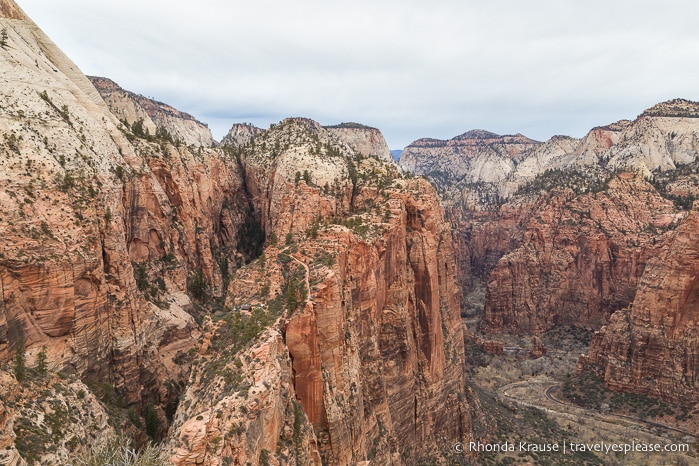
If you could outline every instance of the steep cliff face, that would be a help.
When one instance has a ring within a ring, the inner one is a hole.
[[[353,150],[366,156],[373,157],[387,163],[392,163],[393,159],[391,152],[381,132],[377,129],[354,123],[343,123],[343,124],[332,126],[326,126],[325,129],[348,144]]]
[[[95,79],[105,101],[86,77],[12,3],[2,2],[8,32],[8,46],[2,48],[0,198],[4,208],[0,221],[0,358],[7,363],[25,347],[29,363],[35,366],[39,349],[45,346],[49,372],[61,370],[88,382],[90,389],[76,381],[72,390],[99,422],[78,424],[70,417],[62,431],[95,440],[110,430],[91,391],[102,397],[110,411],[127,410],[133,425],[148,410],[147,434],[168,439],[170,459],[176,464],[272,461],[303,464],[352,464],[373,459],[380,463],[413,464],[421,457],[446,456],[455,440],[469,440],[471,416],[463,370],[463,339],[451,241],[436,194],[424,180],[402,179],[393,163],[386,163],[385,141],[376,130],[364,128],[324,128],[309,119],[290,119],[221,150],[174,142],[189,117],[158,103],[145,101],[104,79]],[[0,403],[0,442],[12,446],[5,457],[17,464],[32,457],[19,447],[21,414],[10,403],[16,384],[2,381]],[[58,442],[63,450],[43,458],[51,442],[35,453],[45,462],[60,461],[84,447],[68,440]],[[36,405],[36,412],[59,413],[69,398],[62,398],[53,405]],[[35,420],[26,425],[40,430],[46,424]],[[176,120],[157,120],[164,113]]]
[[[372,451],[376,450],[378,463],[412,459],[435,452],[437,445],[429,438],[435,434],[457,440],[470,431],[466,406],[458,400],[465,392],[462,369],[463,339],[458,313],[459,303],[448,231],[440,218],[437,200],[427,187],[410,184],[411,195],[390,196],[391,210],[398,208],[400,223],[391,219],[387,230],[371,244],[344,234],[338,257],[339,273],[328,274],[319,288],[313,307],[306,306],[304,313],[293,316],[288,324],[286,336],[296,371],[297,393],[316,431],[331,441],[321,446],[323,457],[333,464],[352,464],[372,456]],[[422,445],[411,450],[408,445]]]
[[[192,314],[196,314],[190,295],[203,301],[223,294],[228,274],[251,257],[240,246],[240,232],[248,220],[250,209],[239,164],[221,151],[201,147],[196,149],[170,143],[168,138],[140,139],[116,119],[88,79],[69,61],[32,22],[18,13],[0,21],[8,33],[8,44],[0,50],[2,68],[0,122],[0,202],[4,207],[0,221],[0,234],[4,239],[0,247],[0,360],[9,361],[22,339],[30,356],[46,345],[50,370],[62,370],[96,384],[99,394],[114,393],[138,414],[145,404],[155,404],[161,427],[156,436],[164,435],[167,422],[162,408],[175,402],[189,376],[188,351],[196,345],[199,332]],[[20,11],[12,2],[4,2],[3,11]]]
[[[482,329],[489,332],[508,331],[515,333],[541,333],[556,324],[571,324],[599,328],[613,311],[626,307],[633,299],[638,281],[649,258],[656,254],[662,232],[676,225],[684,214],[674,213],[672,203],[658,195],[651,185],[632,174],[624,174],[610,181],[608,188],[600,192],[577,195],[571,191],[554,192],[538,201],[534,215],[528,223],[523,244],[502,258],[489,277]]]
[[[635,298],[630,306],[613,314],[608,325],[595,334],[588,354],[581,357],[580,368],[594,371],[613,390],[641,393],[671,401],[687,404],[699,402],[699,361],[697,353],[699,346],[699,299],[697,278],[699,270],[699,210],[696,206],[676,230],[672,232],[649,262],[639,283]]]
[[[277,332],[264,333],[255,347],[223,357],[212,351],[204,353],[191,393],[194,398],[179,409],[171,446],[174,460],[185,464],[188,458],[215,464],[221,456],[237,461],[254,461],[272,457],[284,464],[302,457],[305,464],[355,464],[372,459],[379,464],[414,464],[419,458],[447,454],[452,441],[470,437],[471,408],[465,402],[463,335],[458,313],[460,297],[449,231],[433,189],[423,180],[399,178],[395,168],[372,157],[364,157],[332,133],[309,120],[291,119],[274,126],[242,150],[247,181],[269,240],[264,257],[237,272],[229,287],[231,312],[223,316],[211,339],[212,347],[230,340],[230,328],[265,320],[276,321]],[[221,396],[226,375],[205,376],[213,367],[227,367],[231,380],[241,388],[233,400]],[[199,429],[196,443],[188,433],[195,423]],[[266,375],[251,377],[248,363]],[[299,408],[288,402],[290,398],[299,400]],[[250,307],[251,317],[239,315]]]
[[[210,129],[204,124],[198,121],[192,116],[168,105],[125,90],[120,87],[110,79],[101,77],[88,77],[109,107],[111,112],[121,121],[125,121],[129,126],[142,120],[142,129],[154,136],[159,132],[166,132],[175,141],[179,141],[187,145],[210,147],[214,142]]]
[[[471,132],[451,141],[419,140],[407,148],[401,160],[402,167],[427,176],[438,188],[453,226],[461,284],[466,293],[482,283],[489,283],[486,296],[484,328],[490,331],[542,332],[556,322],[573,322],[596,328],[605,322],[610,313],[629,304],[653,245],[662,240],[665,229],[678,212],[672,203],[651,192],[655,190],[678,207],[687,208],[699,192],[696,187],[697,143],[699,136],[699,104],[678,99],[656,105],[632,121],[626,120],[593,129],[581,140],[556,135],[545,143],[531,144],[510,157],[507,170],[489,168],[490,178],[480,177],[482,171],[472,161],[486,153],[494,160],[493,150],[506,142],[482,131]],[[622,189],[619,181],[610,181],[617,172],[633,173],[650,181],[654,188],[642,182]],[[456,151],[452,146],[460,139],[471,142],[465,147],[476,147],[476,152]],[[557,188],[570,190],[567,195],[550,193]],[[449,173],[447,162],[455,167]]]
[[[264,131],[262,129],[250,124],[242,123],[244,124],[233,124],[228,133],[221,141],[220,145],[234,148],[246,145],[252,139]]]

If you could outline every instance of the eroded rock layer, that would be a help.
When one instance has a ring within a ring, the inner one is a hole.
[[[225,277],[249,257],[239,247],[239,233],[251,213],[240,168],[236,161],[218,150],[173,144],[171,137],[140,138],[113,115],[92,84],[29,19],[25,17],[13,2],[3,2],[2,28],[7,31],[7,44],[0,48],[2,75],[0,82],[0,202],[3,206],[0,222],[0,358],[9,362],[23,346],[31,356],[44,346],[51,371],[64,371],[87,381],[102,396],[132,409],[137,420],[145,406],[154,405],[160,428],[150,434],[158,439],[166,434],[167,424],[164,407],[175,402],[189,376],[188,351],[196,346],[200,331],[192,315],[197,315],[190,296],[197,277],[206,284],[206,296],[220,296],[225,288]]]
[[[697,204],[686,219],[663,243],[647,266],[638,286],[638,290],[632,304],[612,315],[610,323],[595,334],[589,353],[581,358],[581,369],[593,370],[612,389],[646,394],[674,402],[695,403],[699,401],[699,360],[697,356],[699,345],[699,280],[699,212]]]
[[[557,324],[586,326],[595,329],[606,323],[612,312],[625,307],[633,301],[638,283],[649,258],[656,254],[663,232],[675,227],[684,214],[673,212],[672,203],[658,195],[651,185],[633,174],[624,174],[611,180],[606,190],[580,195],[563,190],[541,198],[534,209],[535,213],[527,224],[522,245],[502,257],[489,277],[482,329],[489,332],[542,333]]]
[[[220,456],[242,461],[269,455],[284,463],[289,458],[302,456],[307,463],[355,464],[372,459],[380,464],[413,464],[418,458],[447,455],[450,441],[470,437],[471,408],[467,403],[463,366],[463,333],[458,313],[460,299],[450,233],[434,190],[423,180],[400,178],[393,166],[357,153],[351,146],[310,120],[288,119],[254,140],[240,154],[246,169],[246,181],[269,240],[263,258],[238,271],[229,288],[232,311],[212,335],[212,345],[220,345],[230,325],[237,325],[239,313],[250,309],[253,317],[276,311],[278,326],[284,345],[280,347],[278,337],[270,335],[276,358],[249,356],[256,366],[275,375],[253,379],[243,370],[249,358],[222,357],[212,352],[203,354],[204,368],[226,366],[241,388],[235,400],[224,403],[221,376],[199,377],[191,391],[211,394],[180,410],[171,449],[177,462],[194,456],[213,465]],[[212,449],[211,438],[236,426],[259,433],[254,444],[239,434],[228,434]],[[201,432],[196,445],[184,441],[184,431],[200,417]],[[297,399],[305,417],[294,420],[288,398]],[[262,417],[277,419],[268,430],[255,427]],[[220,410],[215,426],[202,420]],[[255,409],[239,407],[254,399]],[[296,421],[296,436],[287,434]]]
[[[205,124],[198,121],[192,116],[168,105],[125,90],[108,78],[98,77],[88,77],[109,107],[111,112],[121,121],[132,127],[136,124],[136,133],[142,132],[151,136],[166,135],[173,141],[177,141],[189,145],[209,147],[213,145],[214,141],[210,130]]]
[[[1,26],[8,31],[7,45],[0,48],[0,149],[0,236],[0,358],[4,364],[26,355],[29,373],[61,371],[76,379],[71,390],[95,416],[102,415],[95,394],[102,400],[112,422],[142,443],[149,438],[166,441],[168,458],[175,464],[258,464],[276,460],[282,464],[353,464],[373,460],[379,463],[412,464],[423,458],[448,455],[454,442],[470,439],[471,406],[467,404],[459,292],[450,234],[434,190],[426,181],[401,177],[378,130],[357,125],[326,128],[303,118],[288,119],[264,132],[248,126],[231,132],[233,143],[222,149],[210,148],[209,132],[185,113],[127,92],[105,78],[87,79],[12,2],[1,1]],[[110,430],[101,416],[96,423],[58,429],[37,419],[32,428],[46,428],[61,451],[51,451],[51,443],[42,443],[35,454],[44,464],[59,463],[87,448],[59,435],[67,431],[96,443]],[[2,382],[0,437],[12,465],[35,459],[17,445],[19,413],[5,402],[16,384]],[[63,398],[52,408],[42,405],[36,410],[61,414]]]

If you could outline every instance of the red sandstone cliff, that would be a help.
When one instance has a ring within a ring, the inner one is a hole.
[[[447,455],[452,441],[470,438],[471,408],[465,402],[463,335],[458,313],[460,299],[449,231],[434,191],[424,180],[398,178],[393,166],[359,156],[341,140],[309,120],[290,119],[269,130],[241,153],[246,169],[246,181],[270,240],[263,263],[259,260],[237,272],[230,285],[230,304],[238,307],[243,303],[272,312],[280,301],[285,309],[279,311],[276,325],[284,345],[274,333],[236,358],[204,353],[201,374],[211,367],[225,367],[243,390],[233,397],[225,397],[223,375],[197,376],[185,399],[177,418],[170,448],[176,465],[195,459],[214,465],[222,457],[241,462],[272,456],[283,464],[301,456],[306,463],[355,464],[369,459],[381,464],[413,464],[418,458]],[[245,368],[251,363],[269,376],[252,378]],[[216,329],[211,344],[221,341],[228,324],[224,323]],[[298,399],[304,415],[296,417],[288,399]],[[238,322],[236,309],[222,322]],[[255,432],[254,437],[231,433],[234,426],[241,432]],[[193,442],[194,425],[199,433]]]
[[[699,401],[699,360],[696,353],[699,343],[699,301],[697,277],[699,273],[699,211],[696,203],[694,208],[686,219],[663,243],[646,267],[639,283],[635,298],[629,306],[613,314],[608,325],[595,334],[588,353],[581,358],[580,367],[594,371],[613,390],[641,393],[674,402],[695,403]]]
[[[649,184],[633,174],[623,174],[609,182],[609,186],[601,192],[578,195],[569,190],[556,191],[540,199],[526,228],[522,245],[502,257],[489,278],[482,329],[488,332],[541,333],[557,324],[578,325],[597,328],[606,322],[611,313],[626,306],[633,301],[637,285],[649,258],[656,254],[661,233],[679,220],[681,213],[676,215],[671,202],[661,197]]]
[[[0,230],[5,240],[0,247],[0,359],[10,361],[24,340],[29,365],[35,365],[39,349],[45,345],[50,371],[61,370],[87,381],[115,413],[128,410],[133,425],[150,405],[150,436],[165,438],[172,415],[169,442],[172,462],[214,464],[228,457],[255,463],[268,456],[283,462],[350,464],[365,460],[410,464],[420,457],[446,454],[454,441],[470,438],[470,408],[465,401],[463,341],[451,240],[435,193],[425,181],[401,179],[394,166],[376,159],[383,154],[361,154],[362,147],[382,148],[375,131],[327,131],[311,120],[289,119],[235,148],[223,150],[180,145],[164,135],[143,134],[122,124],[79,70],[29,20],[8,20],[9,46],[0,50],[5,85],[0,84],[3,106],[0,195],[4,208]],[[11,426],[24,425],[25,412],[3,405],[0,440],[12,441]],[[61,440],[63,458],[81,449]],[[110,83],[98,81],[104,93]]]
[[[2,2],[3,24],[8,33],[7,46],[0,48],[2,115],[0,169],[0,233],[4,240],[0,246],[0,358],[4,363],[13,357],[22,339],[31,365],[41,347],[46,345],[49,369],[65,371],[94,385],[96,392],[134,410],[136,418],[146,404],[155,404],[160,427],[156,437],[166,434],[167,422],[163,407],[175,402],[189,376],[188,351],[196,346],[200,331],[192,315],[198,315],[191,299],[194,279],[202,278],[208,286],[199,297],[203,302],[223,293],[228,275],[250,257],[240,245],[240,232],[248,222],[250,209],[239,164],[226,153],[208,148],[192,149],[160,139],[150,142],[136,137],[116,119],[90,82],[12,2]],[[18,423],[23,414],[14,410],[8,415]]]

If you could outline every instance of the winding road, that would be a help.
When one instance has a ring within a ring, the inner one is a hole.
[[[500,387],[497,391],[501,398],[522,406],[537,408],[553,417],[581,424],[581,420],[589,421],[594,426],[596,431],[603,431],[614,437],[621,438],[627,438],[631,431],[662,442],[669,442],[676,441],[678,436],[683,436],[685,441],[689,438],[694,439],[690,443],[699,442],[699,435],[684,430],[658,423],[630,416],[602,412],[598,410],[584,408],[574,404],[563,401],[555,397],[552,393],[561,385],[558,381],[545,377],[536,377],[525,381],[515,382]]]
[[[699,435],[670,426],[626,415],[613,413],[603,413],[598,410],[582,408],[583,407],[562,401],[554,397],[551,392],[558,387],[560,387],[560,384],[554,384],[549,386],[544,393],[546,398],[560,405],[576,407],[582,409],[598,414],[643,424],[650,428],[656,428],[692,437],[699,440]]]

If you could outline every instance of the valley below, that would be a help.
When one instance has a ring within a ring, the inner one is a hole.
[[[674,417],[682,412],[677,406],[671,415],[655,416],[633,410],[632,405],[626,403],[591,405],[589,399],[571,399],[563,389],[567,386],[581,386],[575,375],[579,356],[587,350],[586,333],[574,328],[555,331],[541,337],[547,350],[546,355],[532,360],[530,342],[511,335],[496,335],[492,337],[504,343],[504,354],[483,354],[480,349],[466,348],[473,358],[467,361],[477,366],[469,380],[481,391],[493,396],[495,403],[502,403],[514,418],[521,411],[532,410],[552,424],[543,429],[534,422],[527,423],[515,434],[505,431],[498,439],[515,443],[515,451],[492,455],[492,464],[595,464],[642,465],[690,465],[697,461],[697,422],[691,419],[681,424]],[[673,450],[649,453],[634,451],[603,451],[613,445],[623,448],[632,448],[636,445],[658,445]],[[561,451],[544,458],[522,450],[528,442],[538,448],[557,444]],[[599,381],[597,386],[590,388],[590,398],[612,394]],[[594,457],[575,455],[581,450],[589,450]],[[578,448],[578,452],[570,451],[571,444]],[[567,452],[562,452],[563,444],[568,445]],[[646,401],[636,406],[649,406]],[[570,456],[566,462],[564,455]]]

